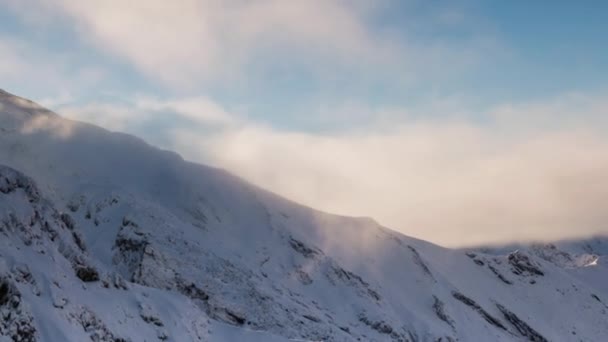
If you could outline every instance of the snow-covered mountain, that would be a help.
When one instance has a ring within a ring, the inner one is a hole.
[[[434,341],[606,341],[608,337],[608,240],[600,239],[555,244],[469,250],[447,249],[386,229],[370,219],[336,216],[304,207],[256,187],[224,171],[185,161],[176,154],[159,150],[134,137],[63,118],[31,102],[0,91],[0,315],[0,341]]]

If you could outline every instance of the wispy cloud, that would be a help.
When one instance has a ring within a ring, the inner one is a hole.
[[[203,125],[226,125],[235,124],[238,120],[229,113],[220,105],[208,98],[201,96],[168,100],[160,100],[148,97],[138,96],[135,102],[136,107],[139,111],[148,112],[152,111],[161,112],[168,112]]]
[[[0,35],[0,78],[2,78],[3,86],[12,85],[13,91],[27,89],[30,94],[38,94],[46,92],[51,88],[53,93],[68,94],[70,89],[86,88],[96,84],[105,77],[104,71],[100,68],[92,66],[71,63],[71,55],[62,53],[53,53],[6,35]]]
[[[74,32],[84,46],[92,47],[105,55],[126,61],[151,79],[165,85],[185,89],[206,84],[237,83],[250,80],[252,74],[258,77],[266,70],[301,68],[322,78],[381,78],[399,83],[428,78],[441,78],[478,64],[481,60],[499,56],[504,51],[499,42],[479,32],[455,42],[439,39],[424,41],[411,38],[407,32],[395,28],[373,25],[390,10],[390,1],[296,0],[292,1],[270,0],[237,1],[201,0],[167,1],[153,0],[134,0],[127,3],[115,0],[96,0],[83,2],[75,0],[27,0],[21,1],[7,0],[13,12],[19,14],[29,26],[46,29],[55,25]],[[464,15],[457,11],[432,21],[453,22]],[[422,20],[413,15],[406,18],[412,22]],[[448,62],[449,68],[441,67]]]
[[[371,216],[383,224],[407,234],[452,246],[468,244],[522,240],[552,240],[608,232],[606,212],[602,205],[608,198],[608,183],[604,176],[608,171],[608,141],[605,134],[608,124],[604,119],[608,104],[604,95],[592,96],[566,95],[541,102],[498,106],[484,114],[490,118],[482,123],[457,115],[448,120],[414,119],[404,115],[400,121],[379,122],[365,130],[359,129],[325,133],[288,132],[249,121],[205,100],[200,108],[178,105],[193,102],[187,99],[141,101],[131,104],[131,115],[106,116],[114,121],[130,117],[139,124],[151,118],[133,114],[133,111],[154,116],[154,107],[175,118],[192,118],[194,113],[210,108],[220,113],[222,125],[218,126],[217,114],[194,116],[194,125],[180,124],[177,120],[163,131],[169,135],[162,146],[175,149],[190,159],[223,167],[253,182],[296,201],[327,211],[358,216]],[[106,111],[99,111],[94,116],[101,119]],[[200,134],[205,127],[216,127]]]
[[[119,1],[83,1],[64,0],[53,2],[42,0],[27,0],[28,6],[13,3],[13,9],[27,18],[31,16],[30,7],[43,8],[62,20],[68,19],[74,22],[82,38],[108,53],[125,58],[146,74],[171,83],[181,83],[230,75],[257,57],[268,58],[264,51],[278,45],[293,52],[297,50],[309,57],[315,56],[319,57],[330,56],[342,63],[349,61],[374,61],[379,62],[392,57],[397,46],[371,32],[365,21],[375,6],[337,0],[286,1],[270,0],[242,1],[190,0],[176,2],[140,0],[127,2]]]

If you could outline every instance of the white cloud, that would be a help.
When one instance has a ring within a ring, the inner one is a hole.
[[[53,53],[41,47],[33,45],[9,36],[0,35],[0,77],[2,81],[1,87],[6,87],[7,91],[18,93],[23,96],[33,97],[43,93],[47,96],[60,94],[65,99],[71,93],[70,89],[85,89],[97,84],[104,79],[105,74],[102,69],[85,65],[76,66],[71,63],[72,57],[66,53]],[[48,103],[57,102],[56,98],[47,97],[44,102]]]
[[[111,130],[118,131],[127,131],[153,118],[153,114],[149,112],[144,112],[128,104],[89,103],[84,105],[61,105],[56,109],[63,116],[70,119],[92,123]]]
[[[17,77],[20,73],[24,71],[25,65],[21,59],[19,49],[20,51],[20,47],[14,41],[10,41],[5,38],[0,37],[0,54],[2,58],[0,61],[0,76],[4,79]]]
[[[224,125],[235,124],[238,120],[230,114],[220,105],[205,97],[201,96],[168,100],[160,100],[148,97],[140,97],[136,98],[135,105],[138,110],[145,111],[159,111],[170,112],[174,114],[193,121],[199,124],[210,125],[215,124]]]
[[[203,96],[168,99],[160,99],[148,96],[134,96],[131,101],[126,100],[116,103],[93,102],[82,105],[59,103],[55,108],[65,116],[72,119],[91,122],[109,129],[118,130],[123,130],[131,126],[140,125],[163,116],[165,117],[182,118],[194,123],[195,127],[218,125],[222,126],[239,124],[239,119],[226,111],[222,106]]]
[[[330,212],[358,216],[370,216],[398,231],[442,244],[455,246],[468,244],[522,240],[552,240],[608,232],[608,217],[604,205],[608,199],[608,146],[606,114],[608,103],[602,93],[591,96],[569,94],[544,102],[499,106],[487,114],[493,120],[480,124],[458,115],[441,120],[421,119],[399,114],[409,112],[395,107],[391,113],[379,112],[380,121],[364,130],[359,129],[323,134],[281,131],[249,121],[207,98],[201,97],[164,100],[137,95],[132,102],[119,105],[95,104],[79,107],[62,107],[59,112],[73,118],[93,122],[112,129],[133,132],[147,123],[158,121],[160,115],[168,124],[162,131],[170,137],[144,137],[167,148],[175,149],[189,159],[225,168],[263,187],[301,203]],[[359,107],[357,115],[373,118],[375,111]],[[347,121],[346,111],[354,105],[336,108]],[[331,108],[323,108],[321,113],[331,113]],[[388,114],[392,119],[382,120]],[[201,134],[202,129],[213,127]]]
[[[365,20],[375,7],[360,1],[324,0],[256,0],[252,1],[188,0],[175,1],[149,0],[120,1],[116,0],[95,0],[91,1],[67,0],[56,1],[42,0],[29,0],[22,2],[11,1],[13,9],[31,23],[39,16],[31,13],[30,8],[40,9],[53,14],[46,16],[46,20],[71,20],[85,42],[132,62],[140,71],[169,83],[182,84],[212,78],[216,79],[240,72],[240,67],[257,58],[273,58],[263,52],[279,46],[294,56],[305,53],[308,59],[331,57],[342,63],[355,60],[358,65],[363,61],[382,61],[391,56],[398,47],[385,38],[372,34]]]
[[[588,119],[605,117],[607,101],[601,97],[578,101],[579,111],[569,113],[567,125],[558,125],[560,114],[570,109],[563,100],[516,106],[509,123],[499,120],[483,125],[464,120],[438,121],[408,121],[384,130],[327,135],[283,132],[253,124],[230,128],[212,135],[201,136],[194,131],[182,128],[174,131],[175,147],[190,158],[224,167],[259,185],[302,203],[327,211],[358,216],[372,216],[391,228],[445,245],[455,245],[522,240],[552,240],[608,232],[608,215],[604,207],[608,196],[608,140],[605,136],[606,122]],[[514,124],[515,117],[535,119],[536,127],[525,127],[525,121]],[[542,117],[553,110],[557,116]],[[555,107],[557,102],[564,102],[563,109]],[[492,113],[505,113],[503,106]],[[578,112],[578,120],[571,119]]]

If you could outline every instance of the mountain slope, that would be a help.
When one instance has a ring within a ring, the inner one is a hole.
[[[184,161],[179,155],[154,148],[136,138],[65,119],[32,103],[0,91],[0,229],[0,337],[10,341],[156,341],[283,341],[287,339],[317,341],[601,341],[608,333],[608,289],[602,286],[607,275],[602,263],[605,250],[597,247],[595,263],[568,263],[538,253],[538,248],[524,247],[517,252],[497,250],[462,251],[443,248],[385,229],[370,219],[345,217],[324,213],[294,203],[249,184],[224,171]],[[575,247],[564,246],[564,253],[578,253]]]

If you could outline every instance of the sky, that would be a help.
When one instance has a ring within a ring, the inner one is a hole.
[[[371,217],[395,230],[447,246],[585,237],[608,232],[608,211],[602,206],[608,199],[608,53],[608,3],[604,1],[562,1],[270,0],[130,0],[0,0],[0,88],[36,101],[69,118],[94,123],[111,130],[132,133],[161,148],[175,150],[190,160],[225,168],[255,184],[312,207],[340,214]]]

